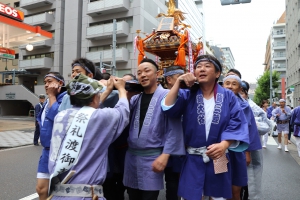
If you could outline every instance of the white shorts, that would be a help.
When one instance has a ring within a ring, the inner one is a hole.
[[[49,179],[50,178],[50,174],[48,173],[42,173],[38,172],[37,174],[37,178],[40,179]]]
[[[289,134],[289,131],[283,131],[280,133],[285,134]]]

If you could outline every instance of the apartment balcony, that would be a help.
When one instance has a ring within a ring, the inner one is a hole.
[[[107,39],[108,37],[112,37],[113,31],[113,23],[108,24],[101,25],[89,27],[88,26],[87,31],[86,38],[89,39],[99,40],[103,39]],[[117,30],[116,37],[121,37],[128,36],[129,32],[129,25],[127,22],[123,21],[117,23]]]
[[[33,43],[29,43],[32,45],[33,45],[33,49],[49,48],[50,47],[54,44],[54,40],[53,39],[50,39],[46,40]],[[20,49],[25,50],[27,45],[28,44],[19,46]]]
[[[37,8],[52,4],[53,4],[54,0],[20,0],[20,8],[22,8],[28,10]]]
[[[92,16],[98,16],[107,14],[111,14],[121,12],[128,11],[130,7],[130,0],[101,0],[89,3],[88,2],[87,11],[87,15]]]
[[[273,44],[273,48],[274,50],[281,49],[286,49],[286,43],[284,42],[274,42]]]
[[[286,70],[286,65],[282,65],[276,66],[276,64],[273,68],[274,71],[281,72],[285,72]]]
[[[36,69],[51,69],[49,68],[53,67],[53,58],[45,57],[44,58],[40,58],[27,60],[20,60],[19,63],[19,68],[27,70]]]
[[[43,14],[34,15],[29,17],[25,17],[24,22],[25,23],[30,24],[28,25],[39,26],[51,26],[54,22],[54,16],[53,14],[45,13],[41,13]]]
[[[86,54],[86,58],[94,62],[100,62],[100,54],[102,54],[101,59],[102,57],[102,62],[111,62],[112,60],[112,50],[103,50],[105,51],[87,52]],[[116,49],[116,62],[128,62],[129,58],[129,50],[125,48],[119,48],[121,49]]]
[[[282,61],[286,60],[286,54],[285,53],[283,54],[274,54],[273,56],[273,60],[276,61]]]
[[[286,35],[285,31],[281,31],[283,32],[279,31],[275,32],[277,31],[273,31],[272,36],[274,38],[285,38],[286,36]]]

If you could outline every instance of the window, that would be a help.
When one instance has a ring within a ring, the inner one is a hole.
[[[52,52],[50,53],[39,54],[33,55],[23,56],[23,60],[35,59],[40,58],[46,58],[44,57],[54,58],[54,52]]]
[[[14,8],[16,8],[20,7],[20,2],[18,1],[19,2],[14,2]]]

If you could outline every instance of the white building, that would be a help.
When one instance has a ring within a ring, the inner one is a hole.
[[[286,83],[287,99],[292,106],[295,107],[299,105],[298,99],[300,99],[300,42],[300,22],[299,18],[300,10],[300,2],[297,0],[286,0],[286,57],[286,62],[287,66],[286,75]]]
[[[231,51],[230,47],[221,47],[222,50],[224,54],[225,59],[224,64],[227,68],[228,70],[230,69],[234,69],[235,67],[235,60]]]
[[[278,80],[279,84],[278,88],[274,90],[275,94],[276,97],[281,98],[285,98],[285,89],[284,84],[285,86],[286,70],[286,45],[285,38],[286,40],[285,21],[285,12],[284,12],[277,22],[274,24],[271,30],[271,46],[270,44],[271,50],[271,61],[272,59],[271,66],[273,71],[276,71],[280,73],[280,79]],[[283,90],[281,89],[284,88]]]

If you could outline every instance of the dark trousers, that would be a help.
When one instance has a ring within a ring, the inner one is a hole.
[[[36,144],[38,144],[38,140],[40,136],[40,128],[38,123],[36,120],[35,125],[34,139],[33,143]]]
[[[288,140],[292,139],[291,138],[291,135],[294,130],[293,129],[293,125],[290,125],[289,128]]]
[[[243,186],[245,187],[242,187],[240,196],[241,198],[241,200],[248,200],[249,195],[248,192],[248,186]]]
[[[124,193],[126,188],[125,187],[123,184],[123,174],[119,173],[113,173],[115,174],[111,177],[107,177],[103,185],[103,189],[104,197],[108,200],[124,200]]]
[[[130,200],[157,200],[159,193],[159,191],[147,191],[136,189],[131,188],[127,188],[127,190],[129,197]]]
[[[177,196],[178,190],[178,189],[180,173],[174,172],[173,173],[172,167],[166,167],[164,171],[165,175],[166,189],[166,200],[174,200],[181,199]]]

